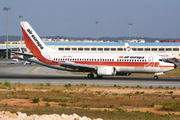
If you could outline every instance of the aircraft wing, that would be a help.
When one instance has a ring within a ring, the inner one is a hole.
[[[97,69],[97,66],[89,65],[80,64],[72,62],[59,62],[53,61],[53,62],[61,64],[60,66],[67,68],[71,68],[79,71],[84,71],[85,72],[95,70]]]

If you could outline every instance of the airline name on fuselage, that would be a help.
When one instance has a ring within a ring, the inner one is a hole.
[[[41,44],[37,39],[35,36],[36,35],[33,35],[32,31],[29,29],[27,29],[27,31],[31,36],[36,43],[39,48],[42,49],[44,48]]]
[[[140,59],[144,59],[144,56],[124,56],[124,58],[132,58],[130,59],[135,58]]]

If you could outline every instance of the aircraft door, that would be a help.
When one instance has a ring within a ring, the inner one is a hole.
[[[102,64],[103,64],[103,58],[101,56],[99,59],[99,63]]]
[[[145,65],[145,67],[154,67],[154,65],[153,58],[154,60],[153,56],[149,56],[151,57],[148,57],[148,64]]]
[[[148,62],[153,62],[153,56],[151,56],[148,58]]]

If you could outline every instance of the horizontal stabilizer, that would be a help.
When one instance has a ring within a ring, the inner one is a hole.
[[[30,57],[35,57],[37,55],[23,53],[15,52],[12,51],[11,53],[16,53],[14,54],[22,55]]]

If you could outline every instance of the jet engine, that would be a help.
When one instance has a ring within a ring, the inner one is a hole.
[[[97,71],[97,75],[100,76],[112,76],[116,75],[116,68],[111,66],[104,66],[102,67],[98,67]]]

